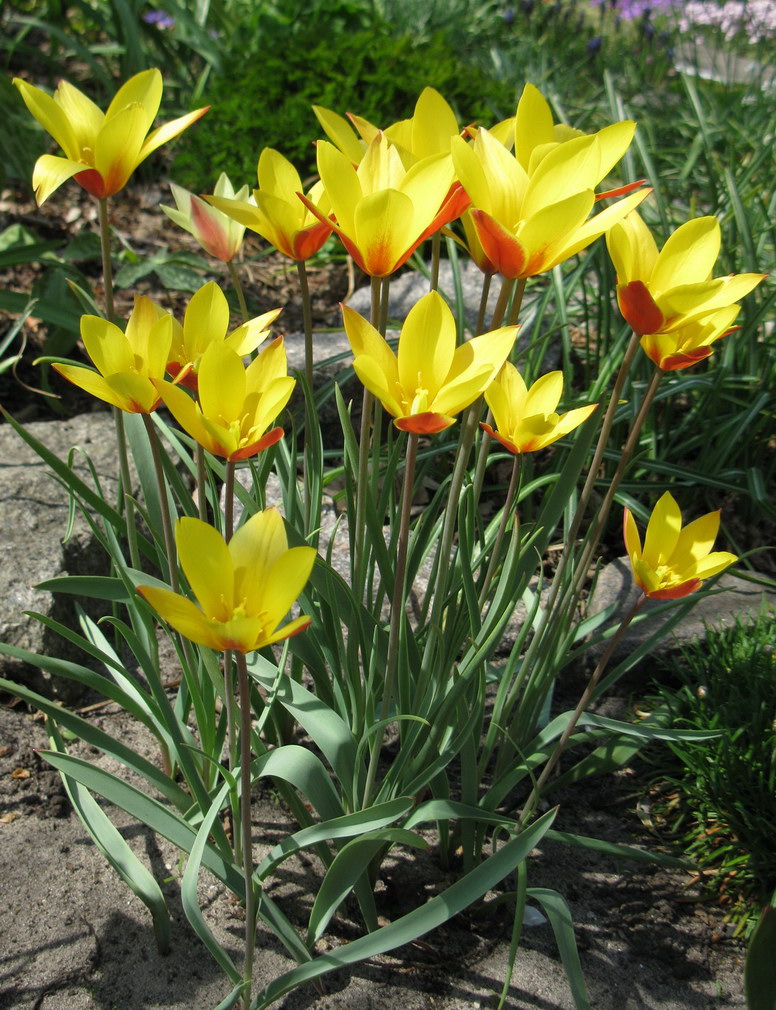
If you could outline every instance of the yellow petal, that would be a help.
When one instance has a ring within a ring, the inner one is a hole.
[[[55,363],[53,366],[56,371],[70,382],[94,396],[120,409],[124,409],[124,400],[107,382],[105,378],[97,373],[85,367],[69,365],[64,363]]]
[[[310,547],[297,547],[288,550],[278,558],[267,574],[263,589],[266,629],[268,633],[274,632],[281,620],[288,612],[309,579],[316,556],[315,550]]]
[[[217,447],[210,431],[204,426],[201,413],[193,399],[186,390],[169,382],[156,380],[155,385],[165,404],[182,428],[201,445],[207,450],[218,454]]]
[[[414,228],[414,207],[412,201],[398,190],[388,189],[372,193],[362,199],[355,208],[352,237],[362,257],[365,270],[370,276],[387,276],[395,269],[404,255],[419,237],[419,231]]]
[[[532,385],[527,395],[524,409],[524,413],[529,416],[536,414],[542,414],[547,415],[552,413],[556,410],[563,391],[563,373],[559,371],[553,371],[542,376]]]
[[[140,586],[138,591],[164,620],[185,637],[196,643],[215,650],[222,649],[220,637],[205,616],[191,600],[160,587]]]
[[[715,217],[708,216],[695,219],[687,222],[674,231],[661,250],[652,274],[651,285],[653,291],[660,292],[683,285],[709,280],[720,250],[721,238],[720,224]]]
[[[221,534],[209,524],[193,517],[182,517],[176,524],[176,540],[181,567],[201,608],[209,618],[220,621],[228,620],[234,606],[234,569],[231,555]]]
[[[296,202],[296,193],[303,191],[303,185],[298,172],[291,162],[275,149],[267,148],[261,152],[258,162],[257,175],[260,190],[284,200],[291,202]]]
[[[337,148],[355,165],[359,163],[363,155],[365,147],[345,118],[334,112],[319,106],[313,105],[312,108],[325,133]]]
[[[244,409],[246,382],[244,365],[239,356],[221,341],[210,344],[203,354],[200,365],[198,384],[199,398],[202,413],[208,420],[227,425],[241,417]]]
[[[18,89],[30,113],[52,137],[70,160],[80,161],[81,153],[75,130],[67,115],[56,100],[38,88],[18,78],[14,78],[13,83]]]
[[[176,137],[205,114],[210,107],[203,107],[160,126],[148,135],[140,151],[138,163],[142,161],[158,148]]]
[[[353,364],[354,371],[361,382],[376,398],[380,400],[385,409],[395,418],[404,415],[404,407],[400,399],[398,384],[390,379],[377,361],[372,356],[362,355],[355,358]]]
[[[256,513],[237,529],[229,544],[229,551],[235,574],[235,602],[244,605],[246,613],[255,616],[267,608],[267,594],[266,587],[269,574],[276,561],[286,553],[288,548],[284,522],[278,508],[271,507]]]
[[[626,508],[624,511],[624,516],[623,531],[626,550],[633,566],[635,566],[635,562],[640,559],[642,551],[641,544],[641,540],[635,520],[630,510]]]
[[[125,334],[114,324],[98,316],[86,315],[81,317],[80,332],[87,353],[102,376],[130,370],[134,367],[134,353]]]
[[[687,569],[687,574],[688,578],[708,579],[722,571],[726,568],[735,563],[738,559],[736,555],[728,552],[714,552],[699,560]]]
[[[413,153],[420,158],[441,152],[449,152],[452,138],[460,132],[455,114],[450,106],[440,93],[431,87],[425,87],[418,98],[411,124],[412,133],[411,146]]]
[[[78,152],[85,148],[94,149],[94,141],[104,122],[105,116],[96,104],[77,88],[64,80],[59,83],[55,93],[55,101],[67,119],[74,133]]]
[[[161,101],[163,86],[160,70],[152,68],[134,75],[120,87],[110,104],[106,112],[106,118],[110,119],[117,115],[127,106],[136,104],[142,107],[147,124],[144,133],[148,130],[158,111]]]
[[[190,300],[185,312],[183,325],[185,346],[191,361],[196,361],[211,342],[224,340],[229,324],[229,306],[221,288],[214,282],[209,282],[196,291]]]
[[[402,329],[398,349],[398,380],[405,392],[411,396],[419,386],[427,390],[431,400],[445,382],[451,367],[456,347],[456,323],[451,311],[441,296],[433,290],[417,302],[409,312]]]
[[[682,572],[696,562],[710,553],[719,530],[720,520],[720,511],[714,511],[695,520],[682,529],[673,552],[668,560],[670,565],[678,572]]]
[[[36,160],[33,172],[32,183],[37,203],[40,207],[56,189],[66,181],[89,167],[82,163],[50,155],[43,155]]]
[[[681,513],[678,505],[670,492],[665,492],[656,504],[648,522],[643,553],[643,562],[653,569],[657,569],[659,565],[664,564],[674,551],[679,535],[681,527]]]
[[[536,87],[527,82],[518,103],[515,121],[515,156],[526,172],[528,172],[532,153],[535,147],[554,141],[553,128],[553,116],[549,105]]]
[[[128,106],[106,121],[95,141],[95,168],[103,179],[104,189],[104,196],[111,196],[122,189],[141,160],[140,153],[146,130],[146,116],[142,107],[136,105]]]
[[[622,285],[635,280],[649,281],[659,254],[657,246],[651,232],[638,213],[634,211],[613,225],[607,233],[606,242],[616,273],[618,283]]]
[[[354,232],[354,217],[355,209],[363,195],[359,178],[349,159],[329,143],[321,140],[316,147],[318,171],[326,191],[334,215],[341,228],[351,237]]]

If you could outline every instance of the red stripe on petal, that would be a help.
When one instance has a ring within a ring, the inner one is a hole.
[[[633,281],[618,288],[618,301],[622,315],[635,332],[640,336],[659,333],[666,320],[643,281]]]

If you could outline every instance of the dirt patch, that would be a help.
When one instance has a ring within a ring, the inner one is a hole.
[[[149,913],[110,869],[69,807],[58,777],[35,751],[47,745],[43,723],[21,705],[0,708],[0,868],[5,897],[0,910],[0,935],[4,936],[0,989],[1,1010],[210,1010],[229,992],[219,969],[194,936],[180,907],[179,888],[183,868],[175,848],[115,809],[107,807],[126,840],[163,886],[173,917],[173,950],[164,958],[157,953]],[[599,1010],[681,1010],[745,1006],[742,991],[743,944],[731,938],[719,911],[686,889],[689,873],[621,862],[547,841],[529,859],[529,886],[553,887],[566,897],[571,909],[592,1006]],[[504,980],[511,923],[507,908],[496,904],[463,913],[433,933],[386,956],[324,978],[321,989],[311,984],[279,1001],[284,1010],[393,1010],[454,1010],[492,1006]],[[557,828],[654,850],[657,840],[645,832],[637,816],[629,772],[561,794]],[[514,1009],[571,1010],[573,1004],[549,925],[526,925],[507,1002]],[[389,859],[376,886],[380,914],[387,922],[439,892],[454,879],[455,867],[443,872],[432,853]],[[270,893],[297,925],[304,925],[320,879],[314,858],[283,863]],[[239,965],[243,928],[241,908],[218,882],[203,872],[198,896],[208,923]],[[253,819],[255,855],[259,857],[295,827],[275,795],[269,789],[256,794]],[[262,985],[291,967],[273,936],[260,933],[257,977]],[[109,706],[90,715],[106,730],[142,748],[142,735],[126,714]],[[320,946],[321,952],[359,936],[359,923],[347,913],[334,919]],[[105,757],[82,747],[89,758],[106,765]]]

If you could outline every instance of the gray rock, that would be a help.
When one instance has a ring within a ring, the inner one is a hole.
[[[650,651],[650,655],[662,655],[704,638],[706,626],[718,628],[730,626],[738,618],[757,615],[764,602],[776,607],[776,593],[732,574],[723,573],[712,587],[720,592],[696,598],[691,610],[670,629],[661,634]],[[626,555],[604,567],[599,575],[594,591],[588,601],[588,616],[594,616],[611,606],[615,608],[612,617],[605,623],[604,628],[616,626],[633,605],[640,594],[633,581],[629,560]],[[612,660],[615,664],[627,657],[670,620],[675,613],[674,608],[682,605],[685,601],[679,598],[668,610],[652,619],[630,625],[616,648]],[[665,601],[648,600],[641,612],[647,614],[665,605]],[[592,650],[596,658],[603,652],[603,646],[597,646]],[[694,601],[692,596],[686,598],[687,602]]]
[[[77,628],[74,598],[65,594],[54,595],[34,588],[37,583],[57,576],[107,574],[108,561],[84,517],[77,515],[70,537],[64,543],[69,517],[68,495],[46,465],[9,424],[0,424],[0,523],[5,534],[0,543],[0,641],[31,652],[82,662],[84,654],[24,612],[34,611]],[[75,445],[89,455],[108,499],[117,491],[114,423],[110,414],[103,412],[81,415],[65,421],[29,423],[26,430],[64,461]],[[55,677],[33,666],[0,654],[0,668],[3,676],[23,682],[42,693],[68,700],[81,693],[81,686]],[[92,478],[82,453],[75,453],[71,464],[75,472],[92,487]]]

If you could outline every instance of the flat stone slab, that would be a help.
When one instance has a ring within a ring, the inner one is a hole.
[[[33,610],[76,629],[78,625],[73,597],[36,590],[38,582],[58,576],[107,574],[109,562],[81,513],[77,514],[71,535],[65,543],[69,514],[69,496],[37,454],[9,424],[0,424],[0,523],[6,534],[0,541],[0,639],[5,643],[29,651],[83,663],[83,653],[24,612]],[[64,461],[75,445],[89,455],[109,502],[117,490],[117,463],[115,427],[110,413],[95,412],[60,421],[32,422],[24,428]],[[24,682],[43,694],[65,698],[82,693],[79,685],[54,677],[31,665],[0,655],[1,675]],[[91,487],[93,478],[82,452],[72,456],[72,470]]]

